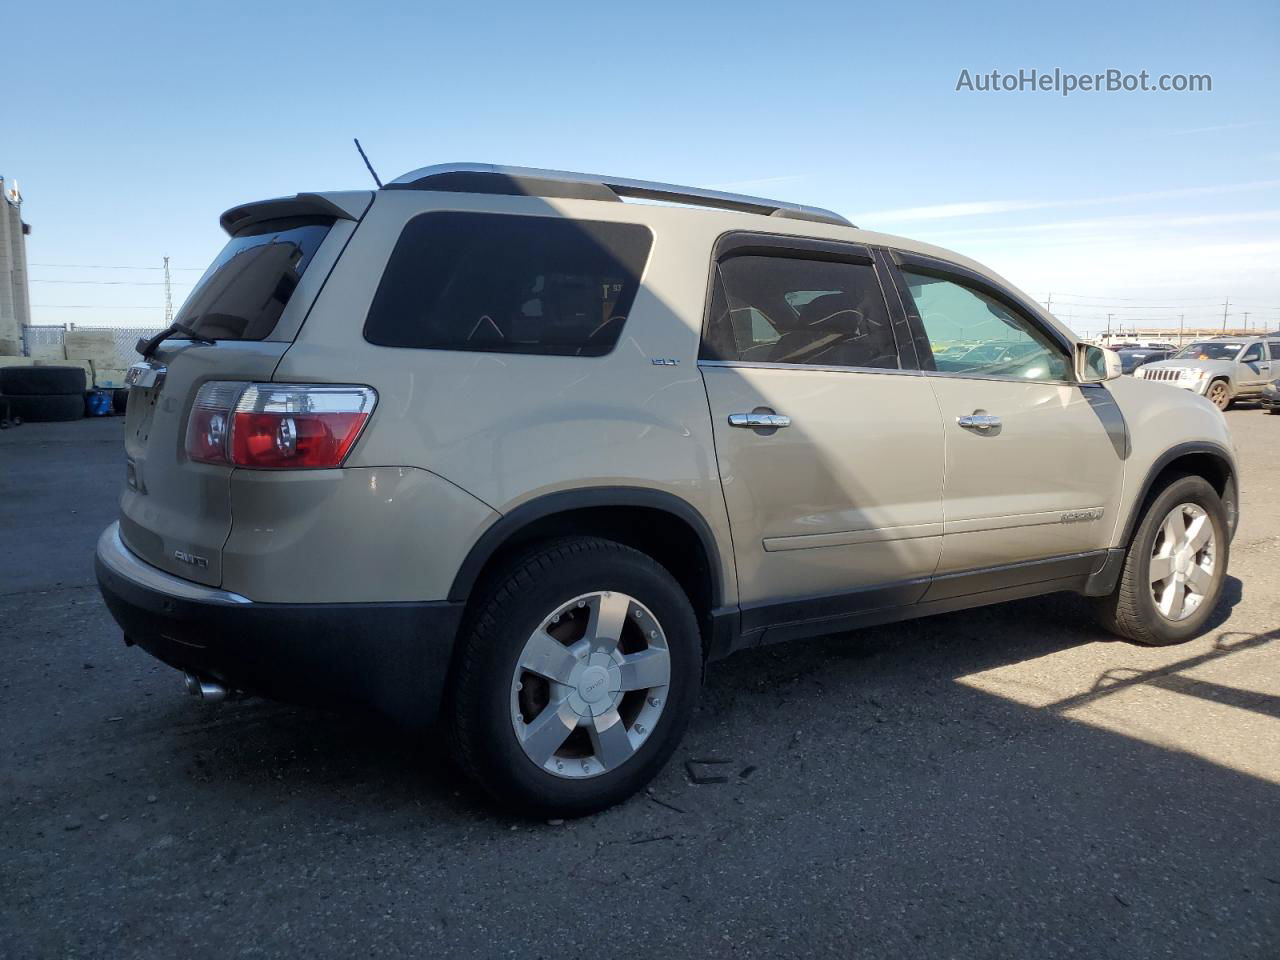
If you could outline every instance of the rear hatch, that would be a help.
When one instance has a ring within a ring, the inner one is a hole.
[[[148,563],[180,577],[216,587],[222,582],[221,553],[231,529],[230,489],[231,465],[193,462],[185,452],[188,420],[197,391],[208,381],[270,381],[280,359],[292,343],[318,293],[373,195],[368,192],[317,195],[311,194],[243,206],[224,213],[222,223],[231,238],[177,313],[174,321],[215,342],[208,344],[176,332],[133,374],[126,419],[126,486],[121,498],[121,537],[130,550]]]

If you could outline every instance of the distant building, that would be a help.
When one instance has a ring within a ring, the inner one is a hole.
[[[22,327],[31,323],[25,243],[25,238],[30,232],[30,227],[21,218],[21,195],[15,182],[9,182],[0,176],[0,196],[4,197],[0,205],[0,355],[20,355],[22,351]]]

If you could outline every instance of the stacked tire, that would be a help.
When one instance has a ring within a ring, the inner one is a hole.
[[[0,366],[0,396],[4,401],[0,408],[7,404],[9,420],[41,422],[71,421],[83,418],[85,411],[86,376],[83,368],[76,366]]]

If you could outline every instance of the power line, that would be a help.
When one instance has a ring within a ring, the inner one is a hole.
[[[91,280],[57,279],[29,278],[30,283],[44,283],[78,285],[114,285],[137,286],[165,286],[167,281],[113,281]],[[178,281],[176,285],[187,286],[194,285],[193,282]]]
[[[36,267],[66,268],[81,269],[105,269],[128,270],[152,270],[156,271],[163,270],[163,267],[151,266],[121,265],[81,264],[32,263],[27,266]],[[196,267],[170,267],[174,270],[193,271],[203,272],[206,268]]]

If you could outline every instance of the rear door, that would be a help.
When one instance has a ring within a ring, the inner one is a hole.
[[[215,341],[210,345],[175,334],[134,371],[126,419],[126,483],[121,498],[121,536],[130,550],[152,565],[182,577],[213,586],[221,584],[221,552],[231,528],[229,466],[192,462],[185,454],[186,429],[196,391],[207,381],[269,381],[280,359],[293,340],[312,301],[355,226],[350,211],[317,198],[311,201],[275,201],[236,209],[223,218],[232,237],[187,298],[174,320]]]
[[[1007,292],[967,269],[931,259],[898,253],[902,295],[924,342],[921,364],[939,405],[945,442],[944,535],[938,574],[976,573],[974,577],[939,578],[925,599],[1085,573],[1096,563],[1088,554],[1108,547],[1116,519],[1126,457],[1127,433],[1120,411],[1104,385],[1075,383],[1071,344]],[[1030,561],[1050,562],[991,574],[992,568],[1007,568]]]
[[[913,603],[921,596],[939,558],[941,543],[942,435],[936,401],[912,359],[905,362],[870,250],[852,245],[773,238],[766,244],[745,236],[721,241],[712,280],[712,301],[699,364],[710,405],[719,470],[731,525],[745,633],[768,629],[782,638],[796,624],[845,615],[874,607]]]

